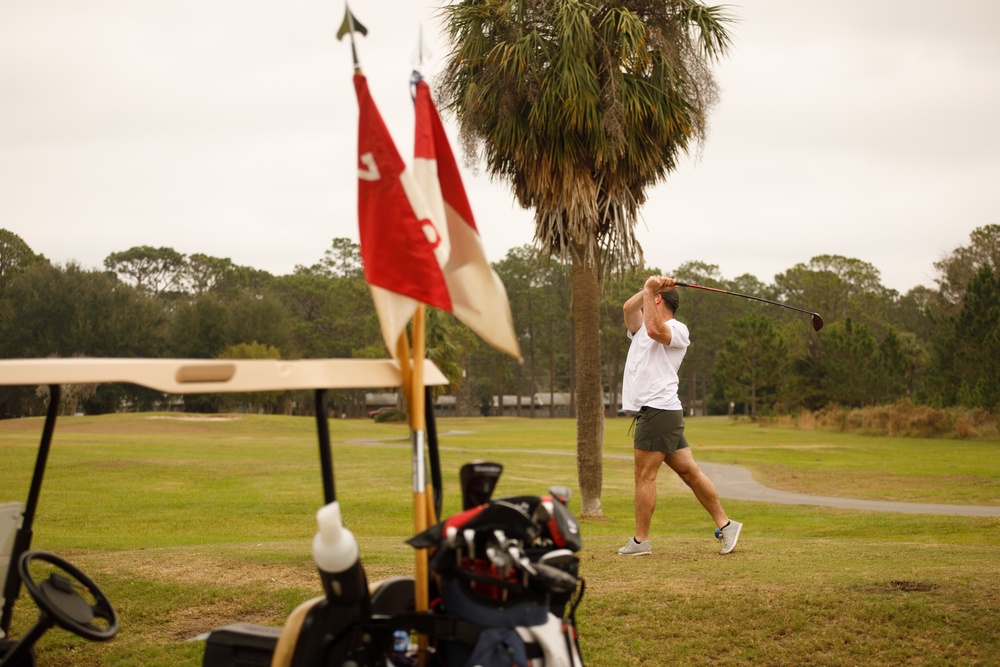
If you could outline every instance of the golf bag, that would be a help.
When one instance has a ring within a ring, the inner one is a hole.
[[[585,584],[579,576],[579,559],[575,554],[582,546],[577,521],[557,494],[546,496],[522,496],[492,500],[455,515],[407,541],[416,548],[431,548],[430,566],[437,596],[432,598],[432,610],[438,615],[461,620],[460,631],[451,636],[431,637],[432,658],[429,663],[457,667],[464,665],[546,667],[582,667],[574,613],[582,598]],[[406,661],[392,663],[404,667]]]

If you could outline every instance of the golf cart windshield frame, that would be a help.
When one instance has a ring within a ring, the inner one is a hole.
[[[117,358],[74,358],[70,359],[0,359],[0,385],[49,386],[50,398],[27,502],[15,537],[11,561],[2,590],[4,601],[0,624],[1,636],[8,635],[14,606],[22,585],[18,568],[13,566],[31,546],[32,528],[57,417],[62,384],[129,383],[172,394],[250,392],[294,390],[311,390],[315,392],[317,432],[325,503],[336,501],[328,420],[325,408],[325,391],[332,389],[355,389],[397,387],[403,383],[399,365],[394,360],[332,359],[286,361],[272,360],[127,359]],[[428,419],[428,442],[436,505],[440,502],[440,471],[437,456],[431,400],[425,402]],[[431,361],[425,361],[423,370],[425,391],[430,392],[430,386],[447,384],[447,379]]]

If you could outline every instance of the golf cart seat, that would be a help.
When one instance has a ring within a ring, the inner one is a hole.
[[[315,654],[312,645],[324,641],[331,629],[331,624],[345,632],[355,619],[354,609],[336,609],[328,606],[326,597],[321,596],[304,602],[291,612],[282,630],[275,649],[271,667],[292,667],[302,661],[303,657]],[[390,619],[413,611],[415,607],[415,584],[412,577],[397,576],[369,584],[370,615],[372,619]]]
[[[303,627],[308,632],[317,626],[317,621],[322,612],[322,607],[316,606],[326,600],[325,596],[318,596],[302,603],[291,612],[282,628],[244,623],[234,623],[213,630],[207,640],[202,667],[267,667],[291,667],[300,640],[307,640],[303,635]],[[415,602],[415,585],[412,577],[396,576],[369,585],[371,612],[373,617],[389,617],[414,611]]]

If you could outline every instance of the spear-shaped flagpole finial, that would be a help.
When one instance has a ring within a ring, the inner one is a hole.
[[[354,17],[346,3],[345,4],[345,15],[342,24],[337,33],[337,39],[341,40],[345,35],[349,35],[351,43],[353,63],[355,72],[360,72],[360,66],[357,54],[354,33],[358,32],[366,37],[368,31],[366,27],[358,21]]]
[[[418,69],[418,70],[422,70],[425,62],[429,60],[432,55],[429,48],[425,44],[423,33],[422,24],[418,28],[418,38],[417,51],[412,60]]]
[[[422,24],[418,28],[418,65],[421,70],[424,64],[424,50],[423,35]]]

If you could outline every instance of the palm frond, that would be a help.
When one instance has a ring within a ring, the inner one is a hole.
[[[630,263],[643,255],[634,231],[646,190],[675,169],[677,158],[705,136],[707,115],[718,94],[709,66],[731,46],[727,26],[733,21],[725,6],[709,6],[695,0],[457,0],[442,10],[453,49],[439,82],[441,107],[457,115],[464,148],[482,159],[489,173],[510,183],[519,204],[536,210],[536,241],[545,251],[564,258],[572,253],[602,261]]]

